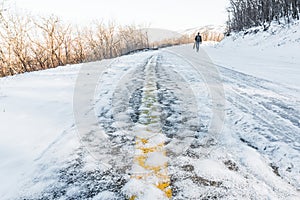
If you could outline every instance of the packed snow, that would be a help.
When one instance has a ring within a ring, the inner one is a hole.
[[[227,38],[219,44],[203,44],[200,52],[195,52],[191,44],[153,51],[142,52],[109,60],[63,67],[43,71],[28,73],[0,79],[0,199],[168,199],[170,194],[173,199],[300,199],[300,83],[299,71],[300,23],[285,28],[272,26],[270,30],[242,35],[242,33]]]

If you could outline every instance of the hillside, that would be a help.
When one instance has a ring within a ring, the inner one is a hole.
[[[173,31],[164,29],[152,28],[143,29],[142,31],[148,36],[148,39],[149,43],[158,43],[164,41],[168,43],[168,41],[179,39],[182,37],[187,38],[190,40],[188,41],[193,41],[195,35],[199,32],[200,32],[203,38],[203,40],[208,41],[220,41],[224,38],[224,34],[226,27],[227,26],[225,26],[206,25],[208,26],[202,26],[194,28],[187,29],[185,30]],[[186,40],[181,40],[185,42],[186,44]]]
[[[214,46],[204,47],[213,60],[217,63],[245,73],[264,78],[272,81],[279,82],[283,84],[287,84],[291,87],[295,87],[299,88],[300,84],[299,78],[300,70],[299,66],[300,62],[299,52],[300,40],[300,23],[299,21],[289,25],[279,25],[276,23],[272,24],[270,28],[266,31],[261,28],[253,28],[243,32],[233,34],[229,37],[227,37],[220,43]]]
[[[220,26],[212,25],[209,25],[205,26],[197,27],[185,30],[179,31],[181,34],[190,36],[191,37],[195,36],[198,32],[200,32],[202,36],[204,41],[220,41],[224,38],[224,34],[226,30],[226,26],[224,25],[218,25]]]

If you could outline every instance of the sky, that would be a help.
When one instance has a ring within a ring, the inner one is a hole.
[[[152,28],[160,28],[174,30],[182,30],[211,24],[216,25],[224,24],[227,19],[226,8],[228,4],[228,0],[150,0],[146,1],[142,0],[6,0],[13,3],[18,8],[23,10],[23,9],[33,14],[46,15],[54,14],[69,22],[80,25],[88,23],[96,19],[104,20],[106,21],[113,20],[123,25],[132,24],[149,26]]]

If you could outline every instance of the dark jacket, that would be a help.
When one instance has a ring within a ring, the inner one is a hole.
[[[195,40],[197,42],[201,43],[202,42],[202,38],[201,35],[196,35]]]

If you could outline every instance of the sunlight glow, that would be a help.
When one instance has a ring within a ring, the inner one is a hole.
[[[46,15],[53,14],[71,22],[77,24],[86,24],[96,19],[111,20],[115,20],[122,24],[138,24],[149,25],[154,28],[161,28],[175,30],[181,30],[211,24],[217,25],[224,24],[227,18],[226,9],[229,0],[153,0],[149,1],[137,0],[84,0],[86,1],[78,0],[67,1],[59,0],[12,0],[17,8],[26,10],[33,14]]]

